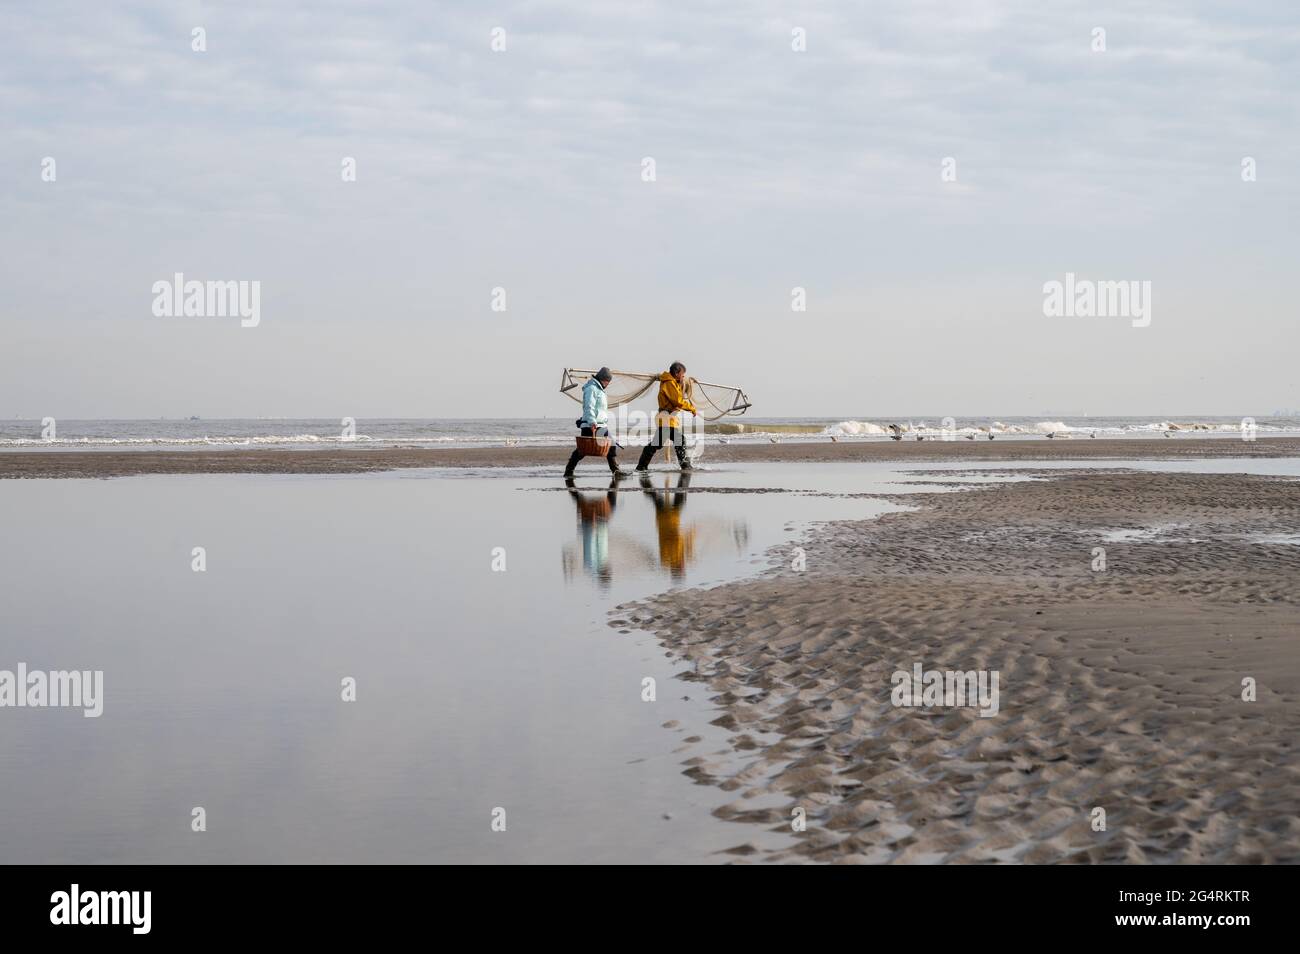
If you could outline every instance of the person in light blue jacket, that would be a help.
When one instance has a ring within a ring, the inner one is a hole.
[[[608,404],[604,389],[612,379],[612,373],[608,367],[603,367],[583,386],[582,417],[576,422],[582,436],[593,437],[608,437]],[[617,445],[613,444],[610,449],[607,459],[610,470],[615,476],[625,476],[626,472],[619,469],[616,458]],[[572,478],[577,463],[585,456],[580,451],[575,450],[569,460],[564,474],[565,478]]]
[[[613,376],[606,367],[596,373],[605,377],[592,377],[583,387],[583,414],[579,425],[585,428],[606,428],[608,421],[608,407],[605,388]]]

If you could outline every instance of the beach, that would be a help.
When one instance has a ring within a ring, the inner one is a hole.
[[[1010,871],[963,891],[893,880],[874,905],[899,924],[983,923],[1042,938],[1160,927],[1246,931],[1287,921],[1277,867],[1300,864],[1300,330],[1295,318],[1297,3],[951,4],[592,4],[202,3],[185,11],[57,2],[5,5],[4,347],[11,357],[0,377],[0,862],[36,868],[0,909],[19,934],[88,926],[175,941],[314,933],[339,943],[339,921],[316,915],[322,895],[345,895],[359,937],[386,918],[411,865],[1087,865],[1082,884]]]
[[[863,863],[1294,863],[1300,860],[1300,604],[1300,485],[1293,479],[1248,475],[1057,470],[1015,475],[1034,479],[896,499],[918,509],[866,521],[829,523],[802,539],[807,569],[791,570],[788,550],[762,579],[715,588],[700,600],[658,599],[623,606],[610,625],[656,632],[722,708],[716,722],[731,733],[730,748],[691,753],[686,771],[733,796],[716,814],[757,830],[790,829],[794,812],[803,811],[807,827],[793,847],[764,851],[741,833],[731,851],[737,859]],[[919,708],[892,704],[891,676],[915,668],[999,673],[1001,707],[987,719],[974,707]],[[1246,679],[1256,681],[1252,702],[1242,700]]]
[[[416,468],[554,467],[558,473],[572,447],[371,447],[362,444],[305,449],[262,448],[163,450],[49,450],[28,448],[0,453],[0,478],[114,477],[151,474],[363,473]],[[796,463],[863,461],[908,464],[936,461],[1026,461],[1300,457],[1300,437],[1259,438],[1253,441],[1225,438],[1018,440],[836,441],[825,440],[748,444],[706,443],[702,459],[707,466],[774,461]],[[588,459],[583,468],[599,469],[599,461]],[[626,450],[627,466],[634,462]]]
[[[568,488],[555,448],[357,448],[152,451],[13,451],[0,454],[0,473],[2,485],[11,514],[3,577],[14,626],[13,663],[104,672],[103,718],[39,723],[36,709],[3,726],[11,811],[0,844],[11,858],[125,862],[418,861],[756,863],[1294,863],[1300,860],[1300,596],[1300,441],[1266,439],[782,443],[714,446],[688,479],[659,462],[650,477],[612,482],[600,461],[586,461]],[[98,773],[132,772],[110,797],[82,799],[60,754],[85,747]],[[926,698],[919,685],[932,674],[970,674],[979,698]],[[222,819],[218,837],[190,841],[184,820],[195,803]],[[509,810],[513,834],[494,836],[485,819],[499,806]],[[339,702],[339,678],[357,678],[360,702]],[[898,689],[915,675],[917,694],[900,702]],[[194,573],[196,544],[208,565]]]

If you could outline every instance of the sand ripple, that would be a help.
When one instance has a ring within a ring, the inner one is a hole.
[[[1258,534],[1300,533],[1300,482],[1254,476],[1055,471],[1051,479],[899,498],[922,509],[820,528],[806,539],[807,573],[778,570],[760,580],[621,607],[613,624],[656,630],[671,651],[695,663],[690,678],[707,685],[720,709],[716,723],[732,734],[728,750],[690,754],[687,775],[735,794],[718,816],[789,832],[793,808],[803,808],[808,826],[784,850],[762,850],[742,840],[731,853],[738,859],[880,862],[1300,862],[1300,605],[1300,546],[1251,542]],[[916,662],[927,668],[1000,671],[1001,709],[983,719],[974,708],[897,708],[890,703],[890,674]],[[1258,701],[1242,701],[1242,678],[1257,679]],[[1105,546],[1107,570],[1093,570],[1095,546]],[[1093,830],[1093,809],[1105,809],[1106,830]],[[1143,531],[1124,539],[1108,532]]]

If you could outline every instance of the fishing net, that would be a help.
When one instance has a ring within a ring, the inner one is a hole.
[[[750,405],[747,396],[738,388],[713,384],[699,381],[688,377],[686,391],[688,398],[697,408],[701,417],[708,421],[716,421],[726,416],[742,414]]]
[[[688,376],[684,388],[687,398],[697,407],[700,417],[707,421],[715,421],[730,415],[739,415],[751,406],[747,397],[740,388],[702,382]],[[618,371],[612,371],[613,377],[604,390],[608,406],[614,408],[633,401],[657,388],[660,375]],[[565,368],[560,391],[581,404],[582,388],[598,369]]]

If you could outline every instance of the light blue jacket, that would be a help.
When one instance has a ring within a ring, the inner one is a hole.
[[[582,420],[584,426],[604,427],[608,422],[608,406],[605,391],[599,382],[593,377],[583,386],[583,407]]]

